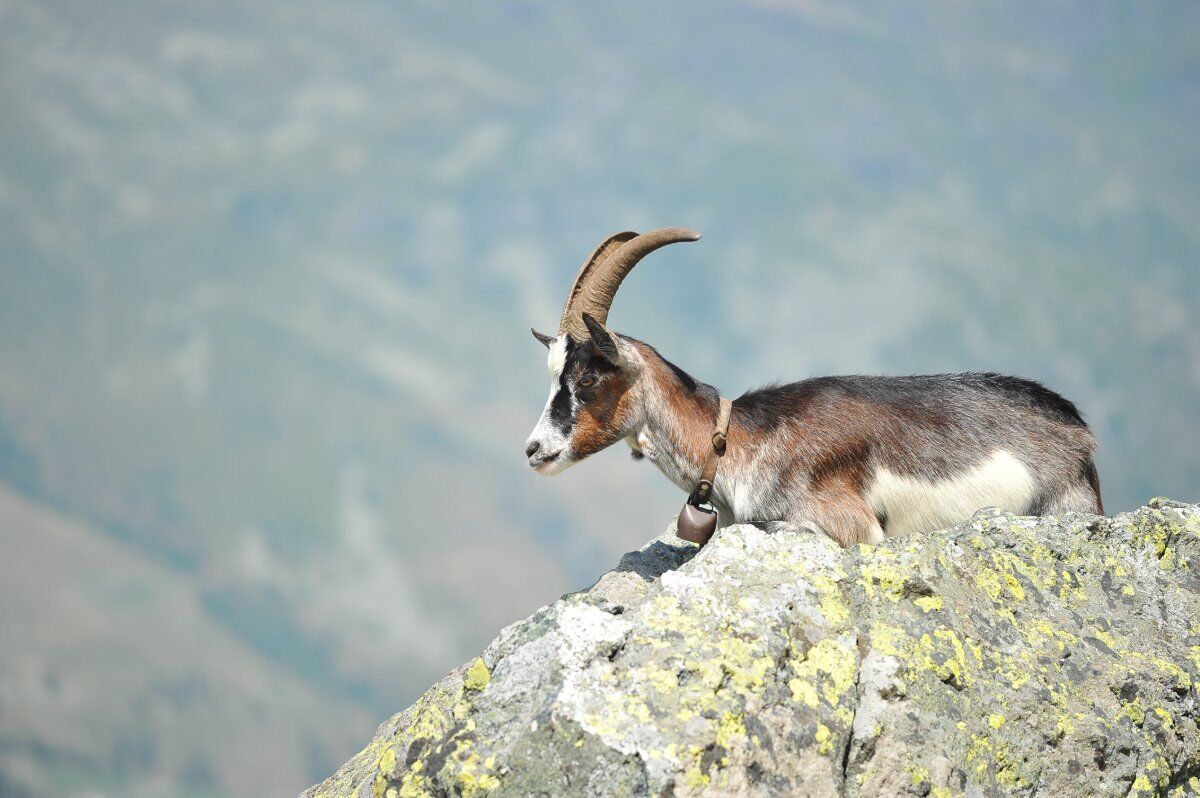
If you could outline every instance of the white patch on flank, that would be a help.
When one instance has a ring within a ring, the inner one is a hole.
[[[996,450],[987,461],[960,476],[951,479],[935,481],[894,474],[881,467],[866,490],[865,499],[874,512],[886,517],[887,536],[892,537],[918,532],[942,529],[967,519],[976,511],[985,507],[995,507],[1018,513],[1026,511],[1035,493],[1036,487],[1030,471],[1007,450]]]

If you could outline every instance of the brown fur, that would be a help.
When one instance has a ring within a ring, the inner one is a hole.
[[[600,451],[622,438],[621,432],[630,416],[631,406],[636,398],[629,390],[631,383],[622,373],[615,373],[604,377],[592,392],[596,398],[582,406],[571,437],[571,445],[579,457],[585,457]]]
[[[671,430],[673,442],[689,459],[699,464],[705,459],[711,446],[711,439],[717,411],[717,401],[715,395],[710,399],[688,391],[662,357],[651,347],[639,341],[625,339],[637,349],[645,364],[650,381],[656,386],[661,400],[665,402],[674,423]]]
[[[855,485],[852,477],[844,471],[840,478],[828,478],[812,489],[811,519],[841,546],[846,547],[857,543],[868,542],[882,536],[882,529],[874,513],[863,499],[861,488]]]

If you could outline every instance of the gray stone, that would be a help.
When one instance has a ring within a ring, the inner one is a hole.
[[[1200,794],[1200,508],[1159,498],[1135,512],[1107,517],[1024,518],[988,509],[954,529],[842,550],[825,537],[783,525],[726,527],[701,551],[668,533],[626,557],[589,590],[569,595],[502,631],[480,658],[450,673],[411,707],[382,725],[373,742],[334,776],[306,793],[310,798],[436,796],[833,796],[1179,796]]]

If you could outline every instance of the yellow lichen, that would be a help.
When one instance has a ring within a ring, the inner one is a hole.
[[[818,575],[812,575],[809,580],[819,593],[818,607],[823,617],[832,624],[839,625],[845,622],[849,618],[850,612],[846,599],[838,583],[835,578]],[[840,567],[835,575],[840,578],[842,575]]]
[[[792,678],[788,683],[791,692],[792,700],[803,704],[811,708],[817,707],[819,699],[817,690],[815,686],[799,678]]]
[[[740,713],[735,714],[727,711],[723,716],[716,731],[715,740],[717,744],[727,749],[731,748],[735,741],[746,739],[746,729],[743,722],[744,715]]]
[[[914,600],[914,604],[927,612],[934,610],[941,610],[943,607],[943,598],[940,596],[923,596]]]
[[[904,648],[907,642],[906,634],[903,629],[876,620],[871,627],[870,644],[876,650],[885,655],[901,657],[904,653]]]
[[[1124,702],[1119,713],[1128,717],[1134,722],[1134,724],[1140,727],[1144,724],[1146,710],[1139,697],[1135,697],[1132,701]]]
[[[974,575],[975,580],[993,602],[999,601],[1003,591],[999,575],[994,571],[985,567],[978,570]]]
[[[389,747],[380,757],[377,767],[380,772],[386,774],[390,774],[395,767],[396,759],[396,751],[394,747]]]
[[[689,764],[684,774],[684,783],[693,790],[698,790],[708,786],[711,780],[709,774],[701,770],[701,765],[703,754],[703,749],[697,746],[689,746]]]
[[[1130,795],[1141,793],[1153,793],[1154,789],[1146,775],[1142,774],[1137,776],[1131,786]]]
[[[836,706],[842,697],[853,685],[857,674],[856,653],[853,649],[837,640],[827,638],[820,641],[805,653],[803,660],[794,666],[794,678],[788,682],[794,699],[810,707],[816,707],[818,692],[832,706]]]
[[[815,735],[815,740],[818,745],[818,753],[825,756],[833,750],[832,734],[829,728],[823,723],[818,723]]]
[[[481,658],[477,658],[468,668],[464,678],[464,685],[468,690],[481,691],[490,683],[491,676],[490,671]]]
[[[905,565],[897,562],[897,553],[890,548],[880,547],[875,550],[869,559],[864,559],[859,567],[862,577],[861,582],[869,597],[883,596],[894,603],[899,601],[910,576],[910,569]]]
[[[1115,653],[1117,650],[1117,643],[1113,635],[1109,631],[1099,629],[1094,631],[1094,636],[1101,641]]]
[[[927,768],[921,765],[909,763],[906,758],[905,769],[909,776],[911,785],[915,787],[929,780],[929,772]]]
[[[1189,673],[1175,663],[1158,656],[1146,654],[1137,650],[1127,649],[1121,649],[1119,653],[1125,658],[1138,660],[1152,665],[1161,671],[1173,677],[1182,689],[1189,690],[1192,685],[1192,679]]]

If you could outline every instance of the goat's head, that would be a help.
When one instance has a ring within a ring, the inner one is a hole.
[[[555,474],[635,432],[640,419],[642,361],[632,344],[606,329],[606,323],[611,303],[623,279],[642,258],[666,244],[698,240],[699,233],[680,228],[665,228],[642,234],[623,232],[610,237],[599,246],[581,268],[567,296],[557,337],[533,330],[534,337],[549,349],[548,364],[551,375],[550,396],[542,415],[525,445],[530,466],[544,474]]]

